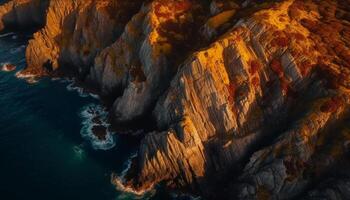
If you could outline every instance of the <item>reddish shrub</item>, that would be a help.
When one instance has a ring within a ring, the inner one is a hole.
[[[298,41],[304,41],[306,38],[303,34],[299,33],[292,33],[292,37],[296,39]]]
[[[280,78],[280,84],[281,90],[285,92],[287,95],[290,85],[289,87],[289,83],[285,78],[281,77],[283,78]]]
[[[226,85],[227,89],[229,93],[229,98],[228,100],[230,104],[233,104],[234,102],[236,90],[236,87],[234,83],[230,83],[229,85]]]
[[[344,103],[342,98],[338,96],[336,96],[325,102],[324,102],[320,108],[320,109],[322,112],[327,113],[336,112],[343,104]]]
[[[188,1],[182,1],[178,2],[175,2],[175,6],[174,4],[176,10],[182,10],[180,11],[184,10],[187,10],[191,8],[191,3]]]
[[[283,77],[284,75],[283,69],[280,61],[276,59],[273,59],[270,65],[270,66],[274,73],[275,72],[278,76],[279,77]]]
[[[166,6],[160,3],[157,3],[155,6],[155,13],[158,17],[169,18],[171,17],[171,13],[162,12],[161,9],[162,6]]]
[[[254,77],[252,80],[252,82],[251,82],[254,87],[257,88],[260,86],[260,81],[258,77]]]
[[[315,21],[314,21],[307,19],[302,19],[301,22],[302,25],[308,29],[312,31],[316,31],[318,27],[318,23]]]
[[[304,75],[304,77],[308,75],[312,68],[313,67],[310,61],[306,61],[302,62],[299,66],[300,71],[302,75],[303,77]]]
[[[280,37],[273,39],[275,40],[277,45],[280,47],[286,47],[288,46],[290,41],[289,40],[287,37]]]
[[[253,75],[262,68],[262,66],[259,60],[251,60],[250,62],[250,66],[249,73]]]

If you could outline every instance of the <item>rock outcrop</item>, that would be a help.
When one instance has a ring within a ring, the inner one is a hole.
[[[42,26],[45,21],[45,14],[49,1],[50,0],[15,0],[7,2],[0,6],[0,32],[6,28],[22,29],[27,28],[31,28],[34,26]]]
[[[204,17],[204,7],[200,1],[192,1],[188,0],[172,1],[157,0],[145,5],[140,10],[127,25],[123,34],[113,45],[102,52],[100,56],[96,58],[95,66],[92,74],[99,82],[102,88],[107,92],[114,88],[123,88],[123,94],[118,98],[114,104],[114,110],[115,118],[119,121],[129,121],[143,115],[150,110],[157,99],[167,88],[171,79],[177,70],[177,67],[190,50],[193,49],[191,45],[195,45],[195,39],[196,32]]]
[[[38,32],[34,34],[34,39],[30,41],[26,53],[28,67],[24,73],[31,73],[43,75],[56,70],[60,67],[65,68],[74,72],[83,78],[87,76],[90,66],[94,64],[94,60],[97,54],[106,47],[113,43],[115,39],[121,34],[125,25],[129,20],[133,13],[137,12],[143,1],[124,2],[120,1],[98,0],[99,1],[87,0],[67,1],[51,0],[48,8],[45,27]]]
[[[31,22],[45,22],[45,26],[34,35],[34,39],[30,41],[26,52],[28,67],[24,72],[39,75],[49,75],[58,71],[72,72],[83,81],[91,83],[114,102],[110,109],[115,123],[133,121],[151,113],[157,123],[157,129],[145,135],[136,158],[123,184],[135,191],[144,191],[163,181],[168,187],[186,189],[202,194],[207,198],[256,199],[316,199],[320,198],[345,199],[349,196],[349,173],[341,167],[341,162],[349,162],[349,137],[348,124],[350,96],[350,0],[310,0],[248,1],[220,0],[205,1],[195,0],[138,0],[134,1],[108,0],[82,0],[68,1],[48,0],[45,18],[32,18]],[[0,6],[0,16],[10,13],[16,13],[20,1],[35,5],[35,0],[14,0]],[[15,24],[20,26],[30,24],[19,17],[10,23],[5,17],[1,17],[5,27]],[[35,8],[35,13],[42,13],[41,6]]]
[[[349,30],[348,22],[335,17],[337,10],[324,16],[325,7],[337,7],[335,2],[318,3],[314,2],[304,3],[300,1],[283,1],[268,9],[255,12],[251,17],[243,18],[230,30],[222,36],[208,48],[197,52],[186,61],[173,80],[167,92],[158,102],[154,112],[159,129],[173,128],[166,131],[147,135],[142,144],[139,153],[140,160],[137,167],[139,176],[132,181],[136,188],[143,190],[153,183],[162,181],[173,182],[177,185],[191,185],[195,188],[199,187],[205,193],[207,186],[216,178],[207,178],[214,176],[224,177],[249,156],[251,152],[265,145],[267,138],[278,138],[276,142],[254,154],[241,175],[240,181],[250,183],[255,181],[254,189],[243,184],[239,187],[241,191],[240,199],[260,199],[259,192],[262,188],[270,193],[273,198],[290,198],[304,190],[311,178],[296,179],[284,186],[282,183],[291,177],[284,172],[290,162],[293,168],[307,162],[315,152],[315,140],[324,135],[323,130],[340,121],[347,112],[349,101],[348,91],[349,87],[349,71],[347,58],[348,52],[346,34],[334,31],[329,35],[326,23],[332,20],[342,29]],[[306,10],[313,6],[318,8],[318,13],[306,14]],[[338,44],[341,50],[334,50],[328,39],[333,39],[332,44]],[[307,23],[314,22],[315,27]],[[278,187],[284,187],[285,191]]]

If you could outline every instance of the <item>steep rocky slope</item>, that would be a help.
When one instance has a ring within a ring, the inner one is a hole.
[[[45,13],[48,6],[49,0],[19,0],[15,1],[10,1],[3,4],[0,8],[0,32],[6,28],[31,28],[34,26],[39,26],[44,24],[45,20]]]
[[[46,16],[46,25],[34,35],[27,49],[27,68],[23,74],[47,75],[72,72],[81,80],[92,85],[112,100],[111,115],[115,123],[132,121],[152,113],[157,124],[154,132],[145,135],[131,169],[123,181],[114,176],[112,181],[137,192],[144,191],[163,181],[170,188],[185,189],[202,194],[207,198],[256,199],[348,199],[350,190],[348,169],[350,141],[349,131],[350,75],[350,0],[288,0],[274,1],[174,0],[131,1],[93,0],[60,1],[50,0]],[[17,5],[25,1],[15,0],[0,6],[0,17],[6,12],[16,12]],[[3,25],[9,23],[2,16]],[[26,2],[36,5],[34,0]],[[35,13],[42,13],[40,9]]]

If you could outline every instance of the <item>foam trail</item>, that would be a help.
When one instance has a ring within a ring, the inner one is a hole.
[[[91,142],[93,148],[97,150],[108,150],[114,148],[116,144],[115,138],[113,133],[109,130],[110,124],[107,123],[107,113],[102,106],[93,104],[91,104],[85,107],[84,107],[80,115],[82,115],[81,116],[83,120],[82,124],[83,126],[80,132],[83,137]],[[96,126],[100,126],[105,128],[106,132],[105,139],[101,140],[94,134],[93,129]]]
[[[66,88],[67,88],[68,91],[74,91],[78,92],[79,96],[85,98],[90,96],[91,97],[97,99],[99,99],[99,96],[95,94],[91,93],[85,91],[84,88],[79,87],[75,84],[74,80],[70,80],[66,81],[61,81],[63,82],[67,82],[69,83]]]
[[[12,32],[8,33],[2,34],[1,33],[0,38],[2,38],[13,35],[15,34]]]
[[[125,177],[132,164],[132,160],[137,156],[137,153],[134,153],[126,162],[126,168],[122,171],[120,176],[113,174],[112,175],[111,180],[112,178],[112,183],[116,186],[117,190],[128,193],[134,195],[136,195],[136,197],[144,199],[145,197],[145,195],[149,194],[149,197],[151,197],[155,194],[154,185],[152,185],[148,188],[144,190],[136,190],[133,188],[127,185],[125,185]]]
[[[28,82],[27,83],[33,84],[38,82],[37,78],[36,77],[38,76],[31,74],[23,74],[22,71],[18,71],[15,75],[15,76],[20,79],[24,79]]]
[[[78,92],[78,93],[80,97],[85,97],[83,98],[90,96],[86,93],[85,93],[83,88],[75,86],[75,82],[71,82],[68,86],[67,84],[67,87],[66,87],[68,91],[74,91]]]

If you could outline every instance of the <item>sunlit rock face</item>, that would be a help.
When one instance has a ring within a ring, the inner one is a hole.
[[[207,48],[196,52],[186,60],[172,81],[167,93],[158,100],[154,113],[159,128],[163,130],[172,127],[167,131],[147,135],[140,149],[138,167],[140,175],[134,179],[135,188],[144,189],[153,183],[165,180],[176,185],[199,187],[205,193],[210,182],[214,180],[213,176],[229,176],[232,171],[255,151],[234,186],[238,191],[240,199],[261,199],[264,195],[274,199],[287,199],[303,193],[314,179],[310,177],[303,177],[305,171],[312,173],[319,169],[321,174],[346,155],[346,149],[340,149],[338,154],[329,156],[336,161],[317,167],[317,161],[312,160],[327,142],[319,142],[330,133],[329,127],[338,126],[347,115],[349,100],[349,70],[347,56],[349,52],[347,46],[349,42],[348,37],[349,25],[348,21],[336,17],[336,13],[350,9],[334,2],[321,2],[283,1],[254,13],[250,16],[242,18],[229,30]],[[341,145],[342,139],[335,139],[333,146]],[[330,22],[337,26],[333,31],[328,30]],[[339,49],[335,51],[331,45],[339,45]],[[333,14],[325,11],[333,7]],[[312,9],[312,15],[305,14]],[[314,166],[308,168],[308,162]],[[232,176],[232,181],[237,178]]]
[[[202,194],[207,198],[256,199],[316,199],[320,198],[347,199],[350,190],[348,173],[350,140],[349,131],[350,47],[350,0],[318,0],[242,1],[156,0],[144,1],[92,0],[60,1],[51,0],[46,11],[45,26],[35,34],[27,49],[28,68],[23,72],[44,75],[62,69],[75,72],[79,78],[95,85],[103,95],[110,96],[114,102],[110,112],[114,122],[129,122],[152,114],[156,122],[156,130],[144,136],[137,156],[124,184],[136,191],[145,191],[161,181],[171,188],[185,189]],[[16,12],[17,6],[8,7],[22,1],[11,1],[0,7],[0,16],[9,11]]]
[[[150,111],[155,102],[158,98],[167,88],[171,79],[177,70],[178,66],[187,54],[193,47],[197,38],[193,38],[204,19],[205,9],[204,3],[200,1],[180,0],[182,1],[169,1],[159,0],[145,4],[142,8],[131,20],[126,26],[123,34],[113,45],[105,49],[96,59],[95,65],[92,71],[92,78],[98,80],[102,88],[102,92],[108,93],[114,88],[122,88],[122,95],[115,101],[113,110],[116,121],[129,121],[139,117]]]
[[[90,67],[94,62],[95,56],[106,47],[114,42],[117,37],[121,34],[125,25],[134,12],[136,12],[141,4],[141,1],[125,2],[102,0],[94,1],[90,0],[64,1],[52,0],[47,11],[46,23],[45,27],[38,32],[34,34],[34,39],[30,41],[26,54],[28,66],[27,73],[41,74],[65,67],[75,72],[84,78],[89,72]]]

